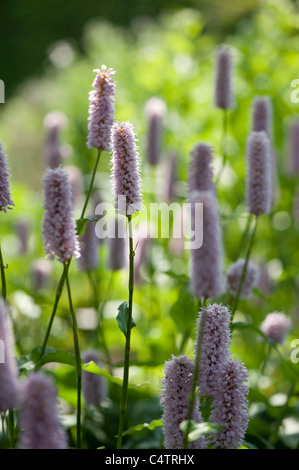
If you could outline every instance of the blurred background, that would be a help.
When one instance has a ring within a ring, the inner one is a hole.
[[[175,190],[171,200],[185,202],[186,180],[191,151],[196,142],[203,141],[213,146],[215,172],[221,163],[221,137],[222,115],[214,106],[214,72],[216,47],[224,43],[231,48],[233,60],[233,89],[235,104],[228,117],[228,163],[219,183],[218,192],[222,224],[225,268],[235,259],[239,242],[246,223],[246,209],[244,199],[246,169],[245,160],[246,141],[251,125],[251,105],[255,96],[269,95],[273,109],[273,143],[277,165],[276,170],[273,213],[260,221],[252,258],[264,268],[265,281],[250,299],[242,301],[236,319],[260,325],[268,312],[281,310],[291,317],[293,324],[290,340],[298,337],[299,235],[297,200],[298,176],[289,172],[289,123],[298,116],[299,105],[291,101],[291,82],[299,77],[299,2],[294,0],[233,0],[229,1],[213,0],[111,0],[107,2],[95,0],[8,0],[1,5],[0,26],[0,78],[5,82],[5,104],[0,104],[0,137],[9,159],[14,210],[1,216],[0,227],[2,248],[8,267],[7,273],[9,300],[13,308],[19,355],[26,355],[42,341],[61,265],[51,263],[51,280],[47,287],[37,291],[31,273],[34,261],[44,257],[41,233],[42,209],[42,179],[47,163],[46,147],[47,127],[54,111],[59,118],[59,147],[64,167],[70,168],[79,188],[78,202],[74,209],[78,215],[96,155],[95,150],[87,149],[88,95],[95,75],[93,71],[103,64],[116,70],[116,120],[132,121],[138,137],[145,203],[167,200],[163,191],[169,170],[170,155],[176,155]],[[130,397],[127,427],[161,417],[158,401],[162,364],[181,349],[182,341],[186,352],[192,352],[194,312],[188,287],[189,257],[179,246],[171,247],[168,239],[156,241],[141,272],[141,279],[135,294],[137,328],[134,328],[132,382],[146,382],[146,386],[134,391]],[[251,329],[241,328],[233,333],[233,352],[249,369],[251,379],[251,420],[246,442],[258,447],[297,447],[299,442],[298,365],[290,363],[290,342],[282,346],[278,357],[275,352],[261,381],[258,371],[267,354],[265,346]],[[100,299],[105,302],[105,328],[114,363],[122,361],[123,337],[115,322],[116,308],[127,296],[127,272],[117,272],[111,286],[106,269],[107,247],[100,244]],[[154,169],[147,163],[146,146],[147,125],[145,105],[152,96],[165,102],[160,162]],[[117,422],[119,390],[112,389],[111,403],[89,420],[87,442],[113,446],[115,430],[111,424]],[[72,276],[75,302],[81,321],[82,344],[87,346],[93,334],[89,280],[73,269]],[[73,350],[66,298],[62,298],[61,312],[55,322],[51,345]],[[98,200],[112,201],[110,178],[110,154],[103,152],[95,184]],[[75,405],[74,373],[62,368],[55,371],[60,394],[67,403]],[[158,428],[152,433],[143,429],[137,437],[129,435],[126,445],[134,447],[160,446],[162,431]]]

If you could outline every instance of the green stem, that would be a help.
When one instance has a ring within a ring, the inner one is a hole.
[[[75,311],[74,311],[71,294],[67,265],[65,263],[65,276],[68,295],[70,311],[72,319],[73,333],[74,345],[76,362],[77,382],[77,447],[81,449],[81,399],[82,377],[82,364],[79,343],[78,334],[78,330]]]
[[[135,255],[133,247],[133,238],[132,229],[131,216],[127,216],[128,219],[129,233],[129,295],[128,316],[127,323],[126,339],[125,348],[124,367],[123,376],[122,393],[120,405],[120,415],[118,432],[117,441],[117,449],[120,449],[122,445],[122,437],[124,425],[125,416],[127,405],[128,382],[129,378],[130,345],[131,333],[132,311],[133,298],[134,282],[134,257]]]
[[[253,216],[252,214],[249,214],[247,221],[246,226],[243,233],[240,244],[237,256],[236,257],[237,260],[241,255],[250,229],[251,224]]]
[[[13,410],[9,410],[8,415],[8,431],[10,443],[10,447],[13,448],[14,444],[14,431],[15,427],[14,422],[14,412]]]
[[[252,230],[249,242],[246,256],[245,261],[242,272],[241,277],[239,284],[237,293],[232,310],[231,317],[231,325],[239,303],[240,297],[241,292],[244,281],[246,274],[248,264],[253,245],[255,235],[257,227],[258,218],[259,217],[255,216],[254,221],[254,226]]]
[[[91,179],[88,190],[85,200],[83,208],[81,214],[80,219],[83,219],[85,214],[86,210],[90,197],[92,190],[95,177],[100,159],[101,153],[101,151],[98,151],[98,152],[95,164],[93,170]],[[81,223],[78,227],[78,235],[80,235],[82,227],[83,226],[81,221]]]
[[[62,292],[66,276],[66,271],[68,271],[70,265],[70,261],[67,265],[64,265],[63,272],[57,287],[56,292],[55,298],[53,306],[51,315],[46,332],[44,340],[42,345],[40,354],[39,361],[36,365],[35,370],[38,370],[41,366],[41,360],[44,354],[50,334],[52,326],[58,306],[58,305]]]
[[[194,408],[196,387],[197,386],[200,366],[199,366],[201,351],[201,346],[203,337],[204,329],[206,315],[206,311],[203,307],[200,317],[200,321],[199,324],[197,341],[196,348],[195,360],[193,378],[190,391],[189,398],[189,404],[187,418],[187,426],[186,431],[184,437],[184,449],[188,449],[189,443],[189,439],[188,439],[191,427],[191,422]],[[201,305],[204,306],[204,300]]]
[[[5,302],[7,294],[6,281],[5,272],[6,266],[4,265],[2,253],[1,246],[0,244],[0,258],[1,272],[2,290],[2,296]]]

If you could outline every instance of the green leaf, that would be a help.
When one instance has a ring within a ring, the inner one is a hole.
[[[123,382],[121,378],[114,377],[106,371],[106,370],[99,367],[92,361],[82,365],[82,369],[88,372],[103,376],[104,377],[109,381],[113,383],[122,387]],[[130,388],[135,388],[138,386],[130,384],[127,386]]]
[[[118,308],[118,312],[119,312],[116,318],[118,325],[120,329],[123,333],[126,338],[127,334],[127,327],[128,321],[129,309],[128,302],[123,302]],[[136,326],[136,324],[132,317],[131,322],[131,328],[132,328]]]
[[[162,420],[154,420],[149,423],[145,423],[136,425],[131,427],[122,433],[123,436],[144,430],[144,429],[153,430],[157,427],[161,427],[164,425],[163,424]]]
[[[46,348],[42,358],[40,362],[39,362],[41,350],[41,346],[34,348],[31,352],[31,357],[35,364],[39,363],[41,366],[45,364],[53,362],[65,364],[73,366],[77,365],[76,364],[74,355],[69,352],[62,349],[58,349],[47,347]]]
[[[80,235],[81,236],[84,232],[86,224],[90,221],[94,222],[98,222],[99,219],[94,218],[90,217],[86,218],[80,218],[76,220],[76,228],[78,235]]]
[[[34,369],[36,364],[35,363],[32,359],[30,355],[25,355],[27,356],[22,356],[18,358],[17,362],[18,368],[20,371],[24,370],[31,371]]]
[[[220,430],[222,426],[216,424],[211,422],[199,423],[194,422],[196,421],[191,420],[189,433],[188,436],[188,441],[191,442],[197,440],[205,434],[211,432],[215,433],[219,431]],[[188,421],[187,419],[180,424],[180,428],[184,435],[187,431]]]

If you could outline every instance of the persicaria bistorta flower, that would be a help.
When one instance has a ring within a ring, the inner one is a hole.
[[[9,175],[7,165],[7,158],[4,152],[3,145],[0,141],[0,211],[7,212],[7,209],[12,209],[12,206],[14,206],[14,202],[12,201],[11,196],[9,184]]]
[[[200,346],[199,379],[199,387],[201,395],[208,396],[212,396],[214,392],[214,385],[215,375],[218,369],[222,367],[230,359],[230,332],[229,328],[230,314],[228,308],[224,306],[216,304],[209,304],[203,311],[199,312],[197,323],[197,334],[194,348],[197,352],[198,345],[198,341],[201,341]],[[201,320],[204,314],[204,321]]]
[[[78,238],[77,238],[75,222],[73,215],[72,195],[70,182],[66,171],[61,168],[55,169],[48,169],[44,177],[44,207],[45,211],[43,221],[43,233],[44,247],[47,254],[50,259],[57,258],[60,262],[64,263],[74,257],[80,257]]]
[[[252,115],[252,130],[257,132],[264,131],[268,137],[271,142],[272,135],[272,111],[271,100],[267,95],[262,97],[256,97],[253,102]]]
[[[21,449],[67,449],[67,437],[59,416],[57,402],[57,394],[56,389],[50,377],[40,372],[34,372],[27,377],[22,384],[22,394],[21,403],[22,407],[20,415],[20,427],[21,431],[18,446]]]
[[[164,376],[162,380],[162,390],[160,396],[160,403],[163,409],[163,422],[164,444],[166,449],[184,449],[184,437],[179,425],[185,420],[188,419],[189,397],[191,389],[194,366],[192,361],[185,354],[178,357],[172,357],[172,360],[165,363]],[[202,422],[201,414],[198,408],[198,401],[195,400],[192,418],[195,422],[200,423]],[[201,449],[205,447],[205,439],[202,437],[197,440],[190,443],[190,448],[196,448]]]
[[[227,282],[227,286],[230,292],[233,296],[237,296],[243,273],[243,269],[245,264],[245,259],[238,259],[237,261],[230,265],[229,269],[228,269],[226,278]],[[246,272],[243,280],[240,292],[240,298],[244,298],[248,297],[251,293],[253,288],[257,285],[259,278],[259,266],[249,260],[246,267]]]
[[[120,214],[129,215],[134,214],[142,209],[142,202],[140,188],[139,165],[136,146],[134,129],[132,124],[128,122],[115,122],[112,127],[112,148],[113,152],[112,161],[112,171],[116,208]]]
[[[231,54],[230,49],[226,46],[222,46],[217,49],[216,60],[216,67],[215,90],[215,105],[217,108],[228,109],[233,107],[232,86],[232,65]]]
[[[92,85],[94,89],[89,93],[90,107],[89,105],[88,130],[88,139],[87,144],[89,148],[95,148],[101,151],[110,149],[110,134],[112,125],[114,121],[115,105],[115,82],[112,78],[116,72],[112,68],[108,68],[104,65],[102,65],[101,69],[95,69],[96,76]]]
[[[216,433],[211,433],[210,438],[214,448],[235,449],[241,446],[248,426],[248,410],[247,404],[248,386],[247,382],[248,378],[248,373],[246,367],[236,361],[228,361],[217,373],[214,377],[215,382],[213,386],[214,390],[212,406],[212,411],[210,417],[210,421],[221,426],[221,429]]]
[[[14,338],[12,326],[8,311],[6,305],[2,299],[0,299],[0,412],[6,413],[5,412],[18,406],[19,402],[19,387],[17,366],[14,348]]]
[[[162,123],[163,117],[166,111],[166,106],[163,100],[159,98],[153,97],[146,102],[145,109],[145,113],[147,120],[148,129],[147,136],[147,157],[149,165],[155,165],[159,162],[160,158],[161,137],[162,127]]]
[[[249,137],[247,143],[247,167],[246,190],[246,201],[248,212],[257,216],[263,214],[267,214],[270,212],[272,199],[272,183],[271,160],[270,144],[269,139],[264,131],[252,132]]]
[[[44,148],[45,158],[45,166],[53,169],[59,167],[60,164],[62,164],[64,155],[62,147],[60,143],[60,133],[62,129],[66,124],[67,120],[65,115],[59,111],[52,111],[46,115],[44,120],[45,134],[45,144]]]
[[[82,381],[82,390],[85,400],[88,405],[92,405],[97,406],[101,404],[105,400],[107,396],[107,384],[106,379],[102,376],[83,370]],[[86,351],[82,353],[82,359],[84,362],[86,364],[92,361],[100,368],[101,363],[99,354],[95,349],[91,349]]]
[[[197,143],[194,147],[191,153],[191,159],[189,167],[188,178],[188,187],[189,199],[195,191],[199,191],[214,190],[212,163],[212,150],[210,146],[206,144],[202,143]]]
[[[265,319],[262,323],[260,328],[263,333],[271,340],[277,343],[282,344],[292,325],[291,319],[283,313],[279,312],[274,312],[267,315]]]
[[[192,194],[191,207],[191,231],[195,234],[192,238],[192,244],[199,235],[201,229],[203,238],[201,246],[195,247],[196,243],[191,247],[192,265],[191,285],[193,292],[197,299],[216,297],[221,294],[223,289],[222,270],[222,256],[221,235],[218,210],[218,206],[215,194],[211,191],[202,191]],[[202,217],[199,210],[198,210],[202,204]]]

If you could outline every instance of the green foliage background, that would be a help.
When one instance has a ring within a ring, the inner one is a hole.
[[[86,147],[88,106],[88,95],[94,75],[93,70],[104,64],[117,70],[116,119],[132,121],[138,136],[145,203],[164,200],[160,190],[165,184],[165,170],[170,151],[177,151],[177,201],[185,202],[186,178],[191,151],[196,142],[203,141],[213,145],[215,169],[219,168],[221,160],[221,114],[213,105],[213,90],[215,50],[220,41],[230,46],[233,54],[235,108],[229,112],[228,164],[218,188],[222,225],[225,269],[234,261],[246,221],[244,197],[246,171],[245,158],[246,141],[251,125],[251,102],[256,95],[269,95],[273,105],[273,139],[277,161],[276,196],[272,214],[261,218],[252,257],[266,269],[270,278],[270,287],[266,294],[257,289],[250,299],[241,301],[235,320],[237,324],[232,333],[232,352],[234,357],[244,362],[249,371],[250,388],[249,401],[250,421],[245,445],[260,448],[296,448],[299,442],[298,364],[291,363],[292,341],[298,337],[298,303],[299,227],[293,211],[298,179],[288,173],[288,122],[298,114],[298,104],[291,102],[291,82],[298,77],[298,47],[299,15],[298,5],[287,0],[268,0],[259,4],[247,2],[249,12],[219,35],[215,24],[193,4],[154,16],[139,16],[127,27],[98,18],[90,19],[83,28],[80,48],[66,37],[52,49],[39,75],[24,80],[1,107],[0,121],[1,137],[9,154],[14,210],[1,217],[1,244],[7,265],[8,298],[12,307],[18,355],[27,357],[42,342],[61,269],[60,264],[54,261],[51,286],[40,294],[34,292],[30,275],[33,260],[44,255],[41,233],[42,213],[42,177],[45,169],[43,157],[44,117],[51,110],[61,110],[69,121],[61,137],[71,151],[65,164],[80,167],[87,183],[96,155]],[[129,381],[135,386],[130,389],[126,429],[162,418],[158,397],[165,362],[178,353],[185,335],[185,353],[192,355],[195,316],[193,300],[189,292],[189,253],[172,255],[167,239],[159,239],[152,243],[148,265],[143,268],[143,282],[135,288],[133,314],[136,325],[132,332],[132,364]],[[118,272],[112,278],[106,267],[107,247],[102,243],[99,248],[101,263],[97,274],[100,299],[105,302],[103,325],[115,367],[116,376],[121,377],[124,339],[116,320],[117,308],[127,297],[127,271]],[[112,381],[109,385],[109,400],[99,409],[85,409],[84,446],[114,448],[117,428],[120,386]],[[146,163],[146,135],[145,102],[153,96],[162,98],[167,106],[163,135],[163,152],[161,164],[154,173]],[[258,329],[266,314],[274,311],[282,311],[291,317],[293,325],[290,335],[284,345],[272,349],[263,374],[260,369],[268,354],[268,345],[262,341]],[[66,427],[74,435],[74,407],[76,402],[75,371],[72,365],[51,363],[45,369],[55,377],[59,395],[64,404]],[[51,335],[50,346],[72,352],[73,347],[67,299],[64,293]],[[133,428],[123,441],[128,448],[158,448],[162,446],[161,426]],[[71,281],[76,309],[91,308],[92,290],[87,277],[78,271],[75,262],[71,269]],[[110,155],[104,152],[96,179],[96,188],[103,200],[111,202]],[[16,225],[23,218],[30,222],[29,252],[20,255]],[[81,328],[80,334],[81,350],[93,344],[95,332]]]

